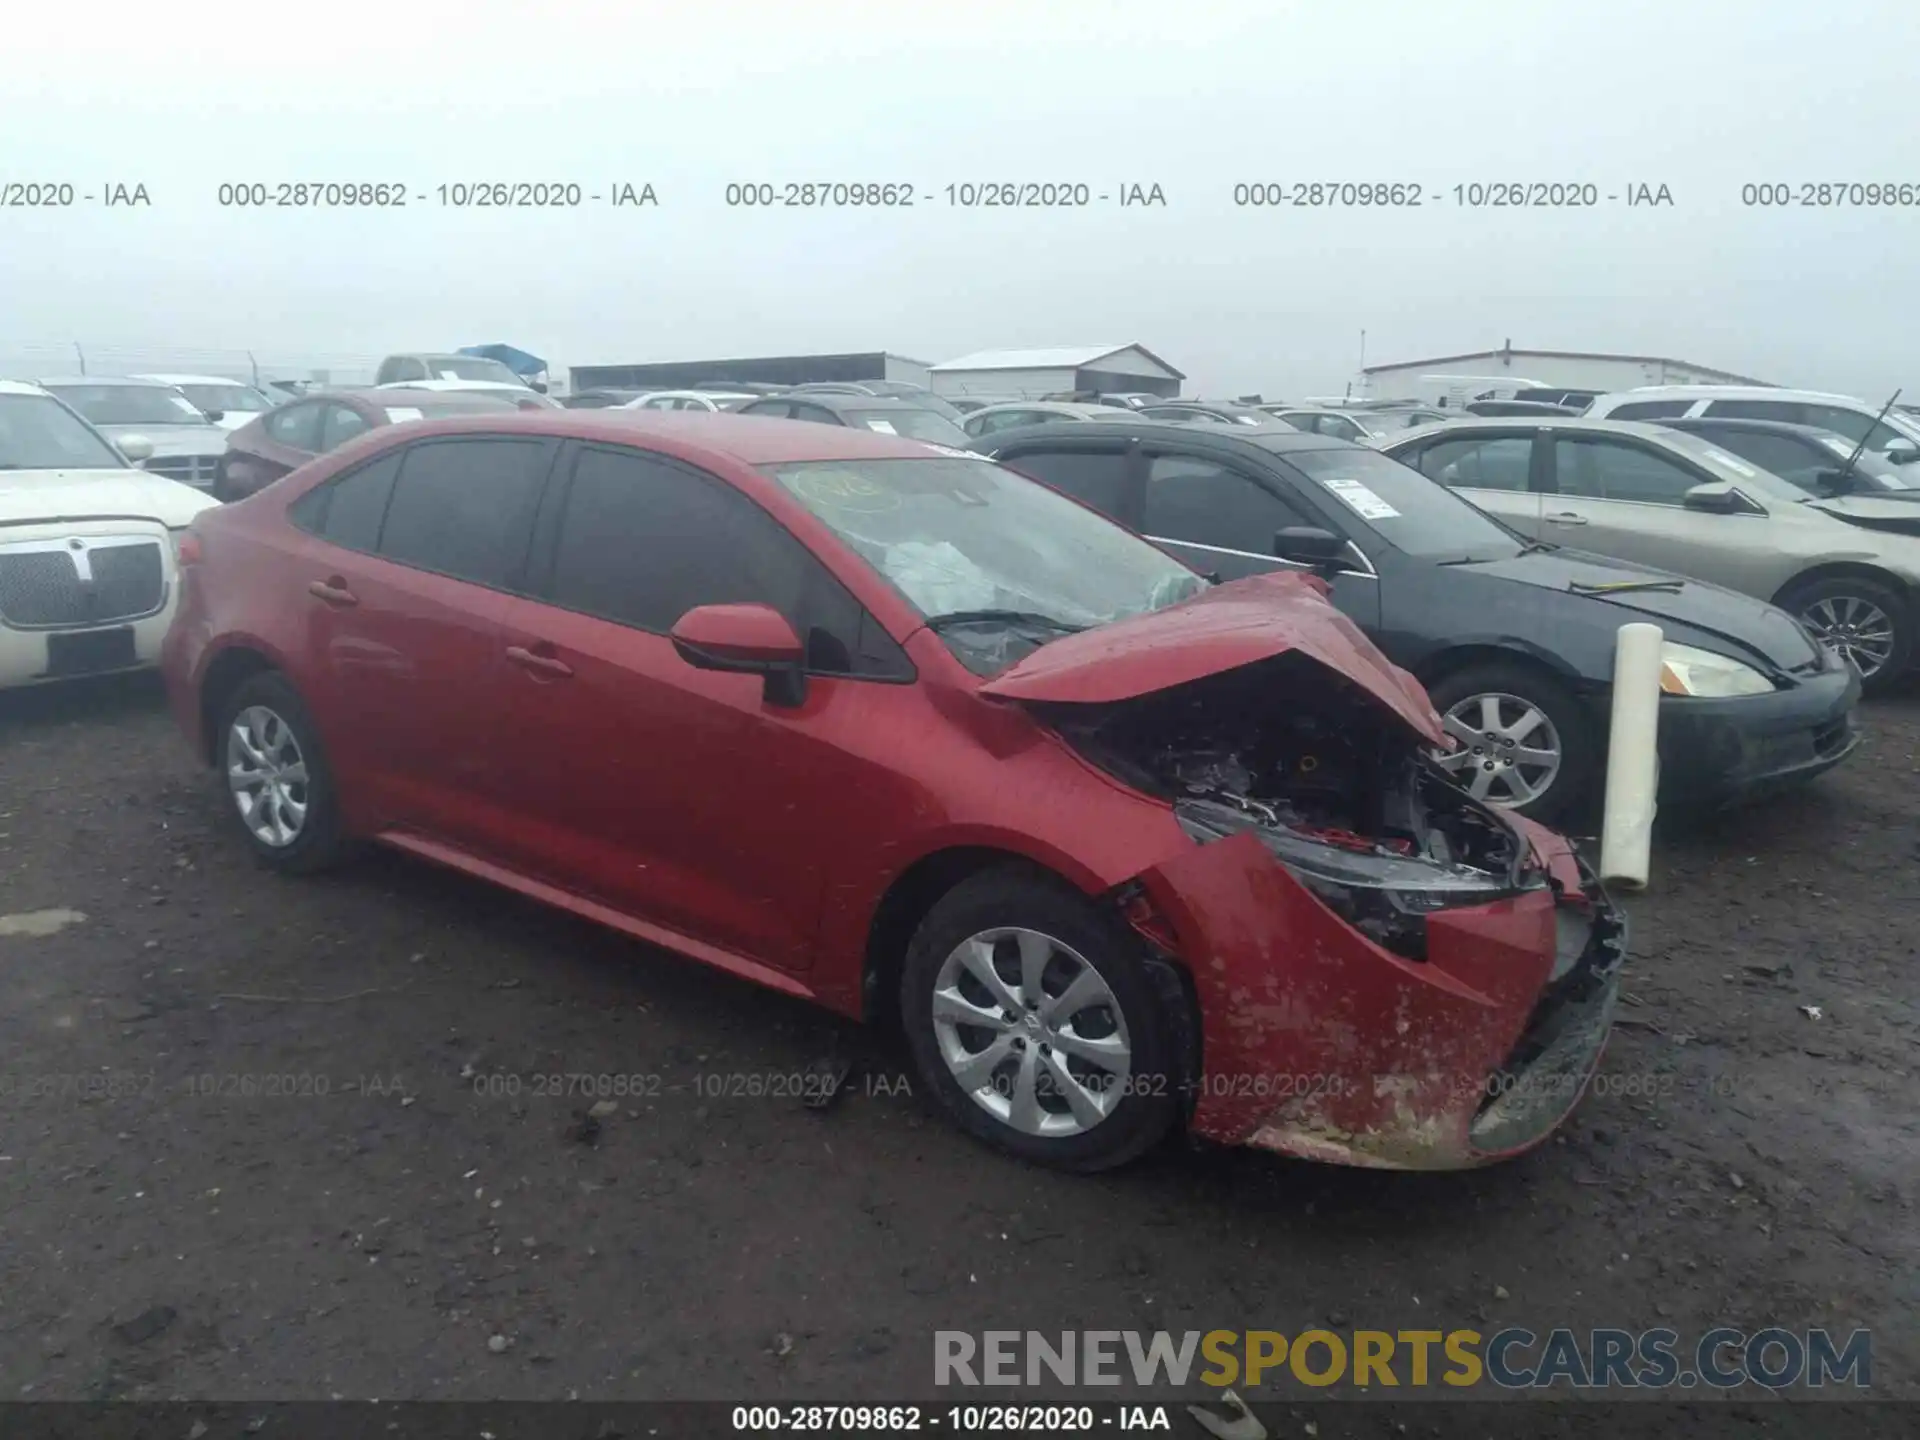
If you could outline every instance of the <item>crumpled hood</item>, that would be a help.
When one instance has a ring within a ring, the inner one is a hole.
[[[1008,699],[1049,702],[1106,703],[1130,699],[1292,652],[1303,654],[1370,693],[1421,736],[1439,747],[1446,744],[1439,716],[1418,681],[1389,661],[1356,625],[1326,599],[1317,581],[1291,572],[1273,572],[1218,585],[1181,604],[1061,637],[1043,646],[980,687],[981,694]]]
[[[190,486],[137,469],[0,471],[0,526],[99,518],[147,518],[170,528],[184,527],[200,512],[218,503],[205,493]]]

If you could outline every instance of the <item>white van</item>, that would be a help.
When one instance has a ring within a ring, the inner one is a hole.
[[[1597,397],[1586,412],[1586,419],[1659,421],[1672,418],[1701,416],[1766,420],[1805,425],[1836,433],[1856,443],[1866,436],[1868,448],[1899,464],[1920,460],[1920,417],[1895,408],[1879,419],[1882,406],[1843,395],[1770,387],[1671,385],[1636,388]]]
[[[1517,391],[1540,387],[1544,382],[1507,374],[1492,376],[1457,374],[1431,374],[1418,377],[1418,399],[1451,411],[1460,410],[1465,404],[1481,399],[1511,399]]]

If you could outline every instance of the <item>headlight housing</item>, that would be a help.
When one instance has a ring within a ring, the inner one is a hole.
[[[1426,917],[1448,909],[1490,903],[1546,884],[1543,876],[1501,876],[1473,866],[1384,853],[1356,836],[1354,846],[1319,840],[1286,828],[1259,824],[1227,805],[1193,799],[1175,806],[1176,819],[1190,837],[1204,844],[1244,829],[1252,829],[1277,861],[1330,909],[1377,944],[1409,960],[1426,960]]]
[[[1775,687],[1768,678],[1752,667],[1726,656],[1684,645],[1668,642],[1663,644],[1660,688],[1664,694],[1700,698],[1727,698],[1773,693]]]

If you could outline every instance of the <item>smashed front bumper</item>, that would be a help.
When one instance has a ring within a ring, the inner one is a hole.
[[[1377,1168],[1454,1169],[1483,1164],[1539,1144],[1577,1103],[1600,1059],[1610,1027],[1625,950],[1625,921],[1563,839],[1528,824],[1523,829],[1553,883],[1508,899],[1437,913],[1428,918],[1428,959],[1412,961],[1377,946],[1327,909],[1247,833],[1199,847],[1140,876],[1145,892],[1170,929],[1192,978],[1201,1019],[1201,1062],[1193,1086],[1190,1130],[1210,1140],[1270,1149],[1303,1158]]]

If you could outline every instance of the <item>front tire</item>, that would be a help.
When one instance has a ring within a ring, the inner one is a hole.
[[[964,880],[932,907],[910,942],[899,992],[903,1027],[920,1079],[946,1117],[976,1138],[1023,1159],[1082,1173],[1112,1168],[1139,1156],[1165,1136],[1177,1118],[1179,1085],[1168,1021],[1149,984],[1142,943],[1116,917],[1103,914],[1070,887],[1023,867],[1008,865]]]
[[[1459,750],[1441,757],[1441,763],[1474,797],[1548,825],[1557,822],[1587,801],[1602,765],[1594,727],[1585,708],[1562,683],[1538,667],[1517,661],[1494,660],[1470,664],[1441,677],[1428,691],[1450,735],[1461,742]]]
[[[214,751],[229,801],[256,858],[268,867],[288,873],[311,873],[337,863],[347,850],[341,833],[337,796],[330,767],[312,716],[292,684],[280,672],[266,671],[245,679],[220,706]]]
[[[1796,616],[1821,639],[1841,651],[1861,674],[1863,695],[1877,695],[1883,693],[1904,675],[1912,661],[1914,638],[1914,614],[1907,601],[1889,587],[1863,577],[1837,576],[1790,587],[1776,603]]]

